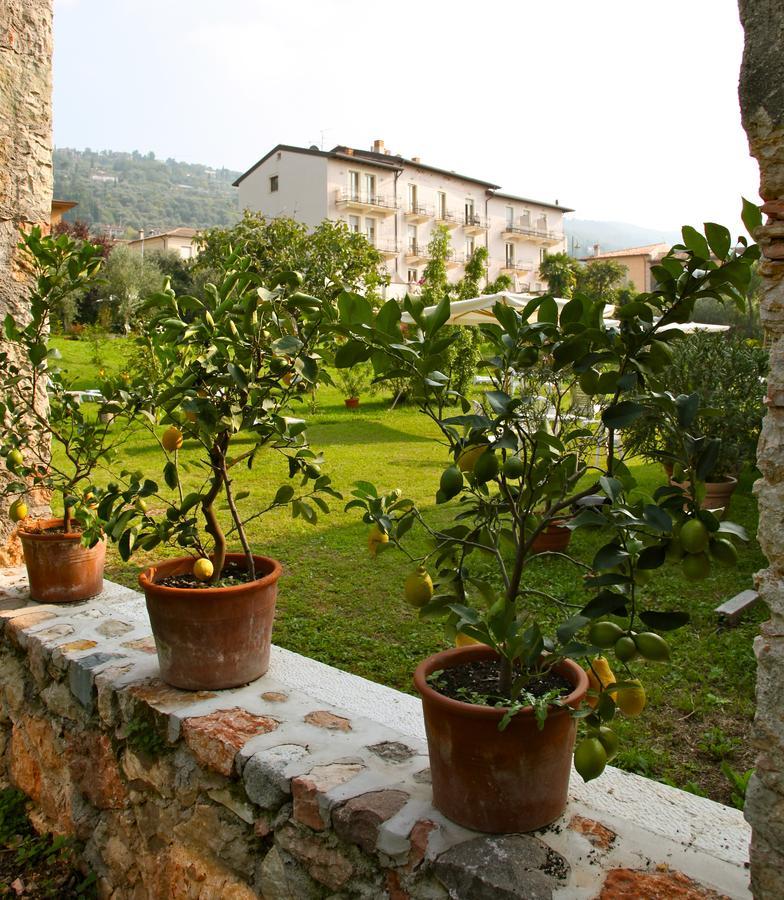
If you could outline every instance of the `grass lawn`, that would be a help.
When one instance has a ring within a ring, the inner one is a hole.
[[[713,610],[719,603],[751,585],[752,574],[766,563],[755,540],[742,549],[738,569],[715,568],[708,580],[692,583],[681,580],[678,567],[664,566],[645,589],[657,609],[688,609],[692,624],[671,635],[672,664],[632,663],[633,670],[646,687],[650,704],[641,718],[617,723],[623,746],[615,764],[731,804],[733,789],[722,765],[742,774],[754,764],[747,737],[754,709],[755,662],[751,644],[766,614],[761,608],[750,612],[737,628],[720,629]],[[315,527],[280,512],[250,525],[250,540],[257,551],[281,559],[286,573],[280,585],[274,641],[281,646],[405,691],[411,691],[411,672],[421,658],[446,646],[439,625],[421,622],[403,600],[403,582],[411,567],[406,558],[391,550],[371,560],[366,549],[366,528],[355,511],[343,512],[343,503],[334,502],[332,515],[320,517]],[[318,410],[308,415],[311,446],[325,454],[324,472],[332,476],[334,486],[347,496],[356,480],[368,480],[385,490],[397,487],[428,509],[432,522],[445,523],[450,509],[434,506],[434,495],[446,458],[432,424],[409,407],[390,411],[388,398],[364,399],[358,411],[345,410],[341,396],[335,389],[319,389]],[[586,602],[581,582],[568,562],[545,559],[531,563],[525,581],[574,603]],[[249,476],[247,509],[268,500],[286,478],[279,461],[271,452],[260,457]],[[97,370],[89,343],[53,338],[64,357],[62,364],[82,388],[96,387]],[[130,436],[124,448],[124,463],[163,483],[161,453],[142,433]],[[731,507],[731,517],[756,535],[757,513],[749,476],[743,479]],[[134,587],[138,570],[148,561],[139,555],[128,566],[110,549],[107,576]],[[110,371],[121,371],[129,354],[125,340],[117,339],[102,345],[103,364]],[[642,486],[651,491],[665,479],[659,466],[632,466]],[[578,557],[586,558],[602,540],[601,534],[576,534],[572,547]],[[543,611],[543,621],[557,622],[558,617]]]

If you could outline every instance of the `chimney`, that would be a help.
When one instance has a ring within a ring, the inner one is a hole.
[[[412,162],[416,164],[420,164],[421,160],[421,158],[417,156],[413,156],[415,157],[412,157]]]
[[[353,148],[346,147],[345,149],[345,153],[350,156],[353,156],[354,152]]]
[[[384,141],[379,139],[375,139],[373,143],[373,152],[381,154],[384,153]]]
[[[144,240],[145,234],[144,230],[140,229],[138,233],[138,240]]]
[[[600,255],[600,244],[596,242],[593,246],[593,254],[595,257]]]

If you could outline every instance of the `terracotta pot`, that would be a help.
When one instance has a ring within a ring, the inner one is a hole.
[[[277,591],[277,582],[283,569],[277,560],[261,556],[254,556],[256,571],[260,577],[250,583],[226,587],[178,588],[155,583],[166,577],[191,571],[194,559],[185,557],[164,561],[143,571],[138,578],[144,592],[157,650],[162,679],[173,686],[188,690],[216,690],[239,686],[257,679],[267,671]],[[244,563],[244,554],[227,554],[225,562]]]
[[[721,518],[723,518],[730,503],[733,494],[737,486],[737,478],[730,476],[726,476],[721,482],[705,482],[706,493],[701,503],[702,508],[721,511]],[[671,478],[671,483],[686,490],[690,486],[686,483],[681,483]]]
[[[63,527],[63,519],[52,518],[35,521],[41,532],[18,531],[22,545],[27,571],[31,598],[38,602],[55,604],[79,601],[94,597],[103,590],[103,576],[106,546],[105,537],[90,549],[81,545],[81,533],[44,533],[45,529]]]
[[[355,397],[345,398],[344,402],[346,407],[350,409],[354,409],[358,408],[359,404],[359,398]]]
[[[567,708],[557,708],[549,711],[543,731],[538,730],[532,708],[522,710],[514,716],[504,732],[497,730],[505,710],[470,704],[448,698],[435,691],[425,680],[432,672],[496,656],[495,651],[483,644],[452,649],[433,655],[418,665],[414,675],[414,683],[422,698],[431,769],[434,805],[451,820],[467,828],[490,833],[528,832],[549,824],[561,815],[566,804],[576,725]],[[571,660],[565,660],[554,668],[574,685],[574,690],[564,700],[570,706],[577,706],[587,693],[589,679],[581,667]]]
[[[667,476],[667,477],[671,479],[673,474],[674,468],[674,464],[671,462],[663,462],[662,465]]]
[[[536,537],[532,545],[532,549],[533,553],[551,552],[564,552],[568,546],[573,532],[566,525],[566,520],[561,519],[555,520],[547,526],[545,530]]]

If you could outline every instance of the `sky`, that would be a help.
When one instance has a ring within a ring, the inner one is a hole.
[[[758,168],[749,155],[738,106],[737,83],[744,39],[735,0],[397,0],[393,3],[364,0],[55,0],[54,137],[56,147],[152,151],[158,156],[244,171],[277,143],[330,148],[337,144],[366,148],[378,137],[395,153],[502,185],[509,192],[574,207],[578,218],[623,221],[662,229],[716,220],[738,230],[741,194],[758,201]]]

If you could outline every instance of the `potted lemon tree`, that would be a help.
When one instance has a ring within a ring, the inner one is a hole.
[[[296,272],[282,272],[270,290],[261,285],[248,256],[236,251],[225,259],[216,284],[208,284],[201,296],[177,296],[169,286],[149,300],[147,338],[160,375],[152,385],[139,378],[131,387],[132,406],[140,411],[137,418],[161,453],[162,485],[141,471],[125,470],[101,495],[98,512],[107,519],[123,560],[165,544],[185,552],[146,568],[140,575],[164,681],[184,689],[221,689],[250,682],[266,672],[281,563],[252,549],[247,526],[268,512],[285,507],[312,525],[328,508],[325,497],[340,497],[320,469],[321,459],[307,445],[304,420],[290,415],[292,404],[302,401],[301,385],[313,385],[320,376],[318,346],[327,304],[298,290],[302,278]],[[265,465],[279,461],[287,479],[266,497],[254,499],[241,483],[256,464]]]
[[[434,500],[455,510],[451,523],[438,526],[398,490],[386,493],[370,483],[359,483],[348,506],[358,508],[371,528],[369,542],[373,551],[402,545],[412,528],[424,529],[430,548],[407,579],[406,596],[426,618],[443,620],[447,636],[459,645],[421,662],[413,678],[423,701],[435,806],[460,825],[488,832],[529,831],[553,821],[564,809],[572,760],[585,780],[597,777],[618,749],[611,723],[616,714],[638,716],[645,704],[644,687],[634,668],[636,660],[662,664],[670,657],[665,633],[688,622],[686,612],[656,608],[655,571],[675,557],[688,578],[703,578],[714,564],[732,563],[743,529],[698,506],[699,487],[715,458],[715,444],[692,433],[700,398],[651,390],[650,382],[666,363],[668,347],[681,333],[666,326],[689,321],[695,302],[705,296],[741,302],[758,249],[742,240],[735,249],[726,228],[708,224],[704,235],[690,228],[654,272],[658,286],[624,306],[616,323],[603,319],[603,305],[577,295],[560,310],[553,297],[535,297],[521,313],[499,304],[493,309],[497,324],[482,327],[489,350],[482,364],[494,382],[479,411],[449,391],[441,360],[453,337],[446,330],[450,309],[446,299],[427,315],[420,302],[407,298],[404,306],[416,326],[401,333],[399,306],[387,302],[369,326],[356,311],[344,316],[339,330],[349,339],[336,352],[337,367],[370,358],[379,379],[408,377],[418,406],[440,429],[447,457]],[[506,392],[510,373],[523,373],[548,356],[557,376],[567,383],[577,378],[595,394],[606,435],[606,451],[600,459],[585,451],[590,429],[575,421],[560,431],[529,421],[523,398]],[[682,462],[689,484],[663,486],[647,497],[617,452],[617,436],[643,413],[652,395],[681,431]],[[570,518],[569,529],[596,529],[601,544],[586,560],[567,555],[588,595],[578,606],[556,584],[544,591],[526,576],[547,557],[534,551],[538,535],[589,495],[600,501]],[[576,724],[581,718],[587,728],[575,748]]]
[[[2,496],[11,501],[9,511],[22,543],[32,599],[52,603],[82,600],[98,594],[102,588],[106,541],[103,522],[96,512],[97,489],[93,481],[97,469],[109,465],[124,433],[114,422],[127,406],[128,396],[122,379],[102,379],[97,402],[84,403],[82,394],[58,367],[59,352],[47,346],[51,311],[94,280],[101,266],[100,250],[89,243],[72,239],[69,235],[44,236],[38,227],[21,236],[21,258],[33,275],[28,314],[22,318],[7,314],[4,324],[6,347],[0,354],[0,418],[4,422],[2,453],[11,476],[3,485]],[[28,515],[33,508],[51,503],[56,512],[38,519]]]

